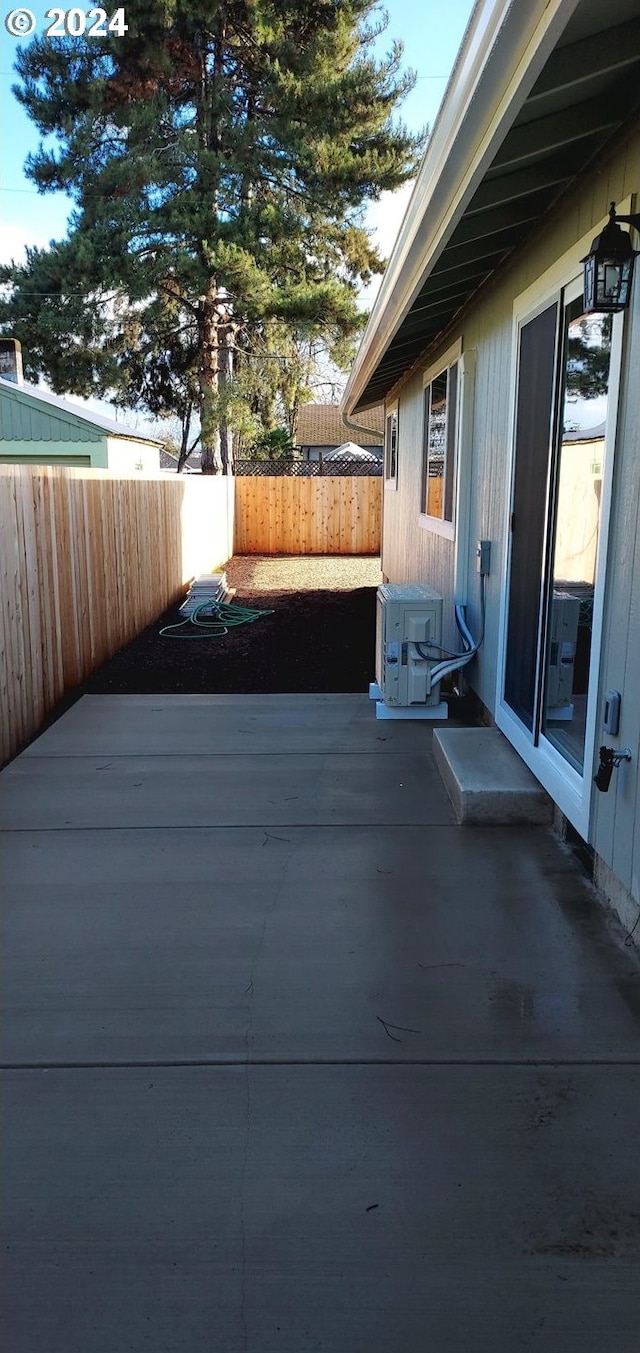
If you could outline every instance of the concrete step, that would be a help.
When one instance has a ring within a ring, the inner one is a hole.
[[[436,763],[460,823],[472,825],[545,824],[551,822],[553,811],[552,801],[504,736],[496,727],[440,728],[433,732],[433,749]]]

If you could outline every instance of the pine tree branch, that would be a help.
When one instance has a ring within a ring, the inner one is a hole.
[[[156,286],[161,292],[177,302],[191,313],[195,318],[199,314],[198,306],[179,293],[175,291],[165,283],[161,282],[156,282]]]

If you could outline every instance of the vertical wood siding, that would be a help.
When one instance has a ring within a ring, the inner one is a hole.
[[[469,574],[468,610],[472,629],[480,629],[479,593],[475,567],[475,543],[479,538],[492,541],[492,571],[486,582],[487,602],[485,640],[478,657],[467,671],[469,681],[491,712],[496,702],[498,625],[504,583],[505,537],[509,492],[514,301],[588,232],[594,233],[611,200],[620,202],[639,189],[640,144],[637,128],[609,159],[589,171],[553,215],[543,222],[531,242],[516,256],[462,320],[458,331],[451,331],[443,338],[443,350],[460,337],[464,351],[475,356],[475,384],[471,439],[460,446],[460,473],[468,478],[470,502],[469,530],[464,541],[454,543],[426,531],[418,525],[422,450],[422,372],[414,373],[390,399],[399,401],[398,489],[384,491],[382,570],[391,581],[423,581],[437,589],[445,598],[445,645],[457,640],[453,625],[455,551],[461,549]],[[618,746],[630,745],[634,761],[617,773],[609,794],[596,796],[594,848],[636,899],[640,899],[640,698],[640,381],[640,287],[636,278],[634,309],[626,317],[626,338],[617,439],[602,650],[601,693],[610,688],[622,691],[622,723]],[[424,364],[431,366],[440,354],[431,350]]]
[[[353,476],[307,478],[238,476],[236,480],[235,552],[239,554],[378,554],[380,547],[381,479],[377,477]]]
[[[386,488],[384,494],[384,516],[382,570],[392,583],[424,581],[447,598],[452,597],[454,570],[454,542],[434,533],[420,524],[422,487],[423,408],[423,377],[421,371],[412,377],[401,393],[398,415],[398,488]],[[457,639],[452,606],[445,605],[443,616],[443,644],[449,648]]]
[[[221,478],[115,478],[103,470],[0,465],[0,764],[5,764],[38,728],[60,697],[182,595],[190,578],[224,564],[233,552],[233,481]]]
[[[636,902],[640,903],[640,649],[640,381],[640,290],[636,283],[634,315],[628,317],[623,356],[607,569],[601,663],[600,691],[617,690],[622,694],[619,736],[614,739],[604,735],[597,741],[631,749],[632,761],[615,771],[609,793],[595,795],[595,849]]]

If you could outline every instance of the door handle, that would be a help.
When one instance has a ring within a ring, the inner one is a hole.
[[[594,782],[599,791],[604,793],[608,792],[614,768],[618,766],[624,761],[631,761],[632,757],[631,750],[626,748],[616,752],[613,748],[602,745],[599,750],[600,761],[597,773],[594,777]]]

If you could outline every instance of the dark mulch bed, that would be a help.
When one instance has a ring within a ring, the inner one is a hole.
[[[233,598],[234,604],[273,612],[253,623],[240,626],[221,638],[177,640],[159,636],[160,629],[181,619],[178,608],[171,608],[89,677],[73,696],[91,693],[311,693],[366,692],[374,674],[376,588],[330,592],[322,590],[291,592],[244,591]]]

